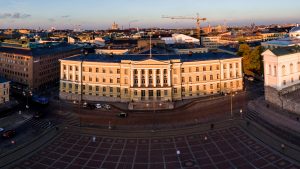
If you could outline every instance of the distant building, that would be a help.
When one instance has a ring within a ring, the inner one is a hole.
[[[221,45],[220,38],[222,37],[218,36],[202,36],[201,39],[202,45],[207,48],[212,49],[216,49]]]
[[[291,29],[289,33],[289,37],[281,38],[282,39],[273,40],[261,43],[262,46],[267,49],[271,49],[279,47],[284,47],[295,46],[300,45],[300,27],[298,24],[297,26]]]
[[[79,54],[81,49],[77,46],[60,43],[62,44],[50,45],[45,45],[44,47],[30,48],[6,47],[0,47],[0,75],[13,83],[11,84],[19,87],[17,88],[27,88],[31,90],[37,90],[45,88],[55,84],[59,81],[59,64],[58,60],[64,58]]]
[[[111,30],[119,30],[119,25],[114,22],[111,27]]]
[[[199,44],[200,46],[200,42],[199,39],[193,38],[193,37],[182,34],[173,34],[172,37],[166,37],[160,38],[165,41],[165,44],[181,44],[188,43]]]
[[[10,92],[9,94],[10,86],[9,81],[8,81],[5,79],[0,77],[0,104],[2,104],[9,101],[9,96]]]
[[[68,39],[67,40],[69,44],[74,44],[80,42],[80,39],[76,37],[72,36],[68,36]]]
[[[95,52],[97,54],[112,55],[121,55],[128,54],[129,50],[127,49],[96,49]]]
[[[195,98],[224,93],[239,91],[243,89],[243,83],[241,57],[224,53],[201,53],[189,55],[153,55],[151,59],[148,55],[132,55],[108,56],[91,54],[86,56],[77,56],[61,59],[61,63],[60,98],[70,100],[79,100],[82,92],[82,96],[83,100],[100,101],[129,102],[137,103],[158,102],[164,103],[178,100]]]
[[[285,100],[284,95],[288,93],[293,92],[300,89],[300,47],[296,46],[291,47],[284,47],[269,49],[263,53],[262,52],[264,63],[264,67],[265,89],[265,99],[270,102],[279,106],[283,106],[283,100]],[[298,111],[300,114],[300,104]]]
[[[175,48],[174,51],[176,54],[191,54],[202,53],[206,53],[208,52],[208,48],[191,48],[185,49]]]

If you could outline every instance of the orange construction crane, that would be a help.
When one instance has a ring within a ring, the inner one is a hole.
[[[200,30],[200,23],[201,21],[205,21],[208,19],[204,18],[200,18],[198,12],[196,17],[192,17],[178,16],[162,16],[162,18],[177,19],[187,19],[196,20],[196,29],[197,39],[198,37],[201,42],[200,35],[201,37]]]

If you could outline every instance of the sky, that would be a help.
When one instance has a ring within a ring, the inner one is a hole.
[[[195,21],[191,20],[175,20],[162,18],[162,16],[178,16],[195,17],[198,12],[201,17],[207,18],[206,22],[202,23],[202,26],[222,24],[226,23],[231,26],[242,25],[250,25],[252,22],[258,25],[263,24],[300,23],[300,9],[300,0],[212,0],[119,0],[0,0],[0,28],[31,28],[35,29],[39,28],[48,29],[52,27],[59,29],[106,29],[110,28],[113,22],[119,23],[120,28],[137,27],[142,28],[149,27],[172,28],[191,28],[195,27]]]

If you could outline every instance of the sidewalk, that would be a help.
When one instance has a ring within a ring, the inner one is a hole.
[[[297,121],[297,116],[296,114],[292,114],[280,108],[273,105],[271,105],[264,100],[264,98],[259,98],[259,99],[249,102],[248,107],[251,110],[253,110],[257,112],[259,117],[265,120],[271,124],[275,126],[279,126],[283,128],[283,129],[287,129],[289,131],[296,132],[296,134],[300,134],[300,121]],[[268,107],[266,106],[269,105]]]

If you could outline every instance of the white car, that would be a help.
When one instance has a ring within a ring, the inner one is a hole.
[[[97,109],[101,109],[102,108],[101,104],[95,104],[95,105]]]
[[[110,105],[106,104],[102,107],[108,110],[110,110],[111,106],[110,108]]]
[[[250,81],[254,81],[254,77],[248,77],[249,82]]]

